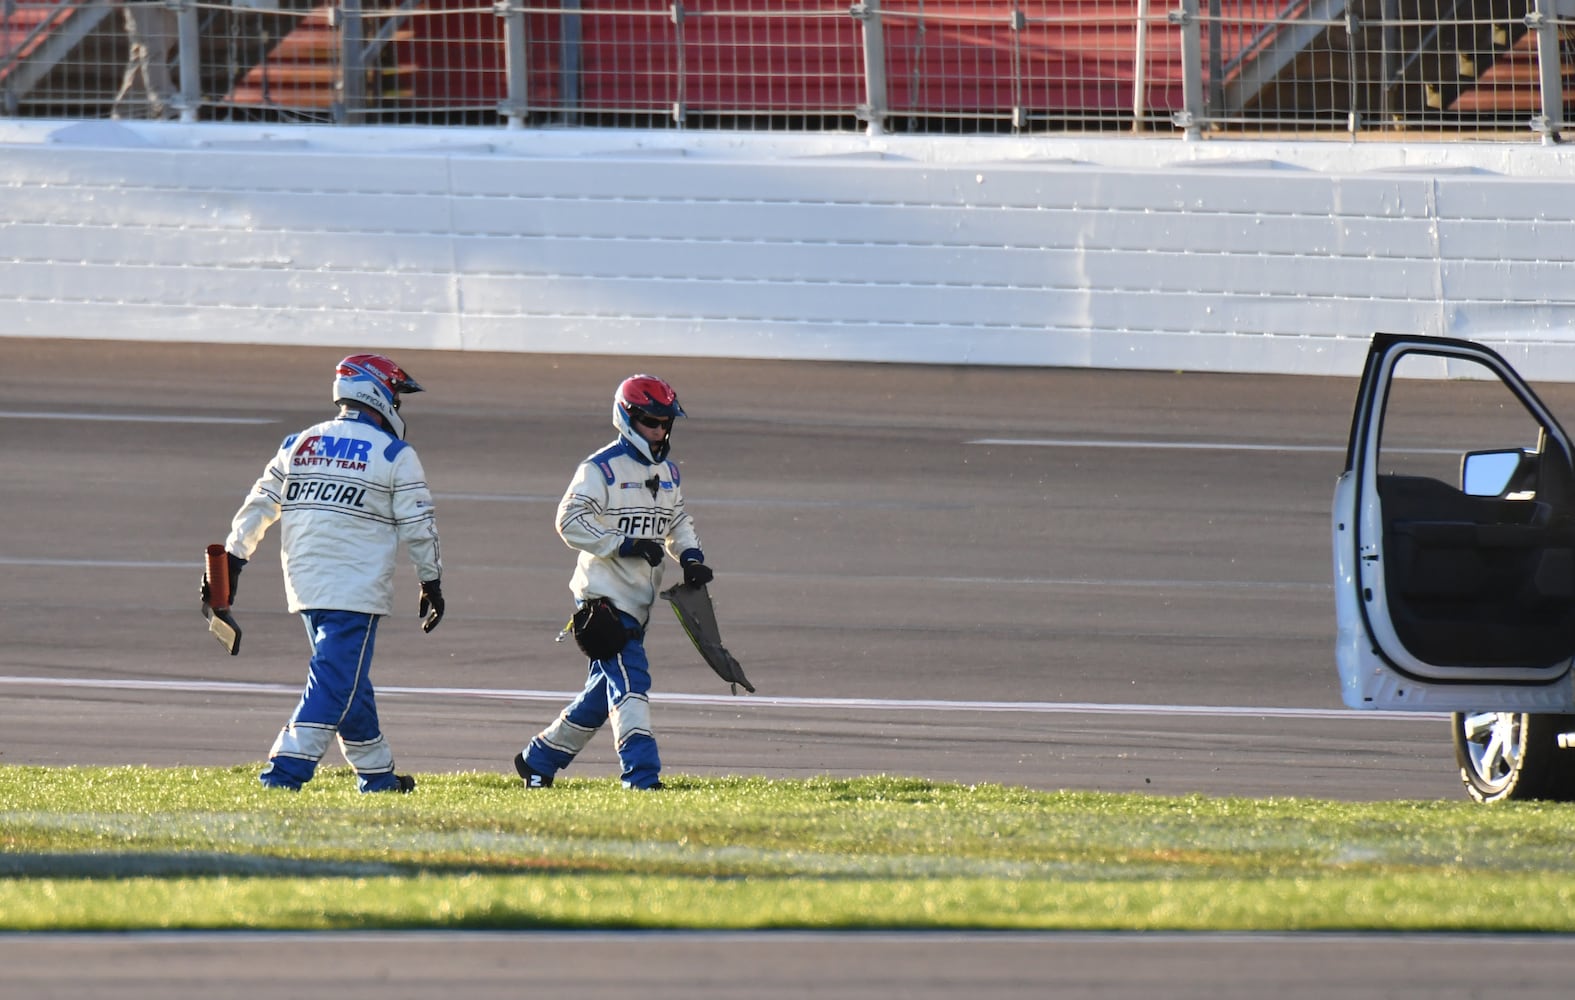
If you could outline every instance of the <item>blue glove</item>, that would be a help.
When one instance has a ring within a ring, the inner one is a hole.
[[[660,544],[650,539],[625,538],[621,544],[617,554],[623,557],[637,557],[642,558],[652,567],[660,565],[664,557],[664,552]]]

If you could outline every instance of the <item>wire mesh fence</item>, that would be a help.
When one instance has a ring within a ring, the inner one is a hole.
[[[508,0],[481,5],[463,0],[231,0],[0,0],[0,112],[15,117],[278,121],[956,133],[1079,133],[1130,130],[1157,133],[1305,136],[1464,131],[1556,138],[1575,102],[1575,0],[560,0],[550,5]]]

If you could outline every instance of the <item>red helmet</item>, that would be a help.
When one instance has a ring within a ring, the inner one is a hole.
[[[638,374],[625,379],[618,387],[614,399],[613,422],[621,437],[653,463],[665,460],[670,447],[669,440],[672,425],[676,418],[685,416],[675,391],[666,381],[648,374]],[[635,429],[634,423],[643,419],[665,422],[666,431],[660,441],[651,442]]]
[[[352,401],[366,405],[383,417],[391,431],[399,438],[404,438],[405,424],[398,412],[400,405],[399,393],[423,392],[423,387],[390,359],[382,355],[359,354],[344,358],[336,367],[333,388],[333,402]]]

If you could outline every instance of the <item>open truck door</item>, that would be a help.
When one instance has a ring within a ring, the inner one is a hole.
[[[1454,339],[1378,334],[1373,338],[1358,393],[1343,471],[1337,482],[1332,518],[1338,666],[1343,702],[1354,709],[1450,712],[1462,778],[1474,798],[1563,797],[1575,788],[1575,755],[1561,761],[1559,751],[1575,745],[1572,661],[1575,656],[1575,470],[1569,438],[1539,398],[1499,354],[1481,345]]]

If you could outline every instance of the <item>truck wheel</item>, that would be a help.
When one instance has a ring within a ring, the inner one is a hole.
[[[1463,784],[1473,800],[1485,803],[1509,800],[1542,799],[1568,801],[1575,797],[1575,758],[1562,760],[1558,734],[1575,731],[1575,716],[1521,713],[1487,712],[1483,713],[1454,713],[1451,718],[1453,742]]]

